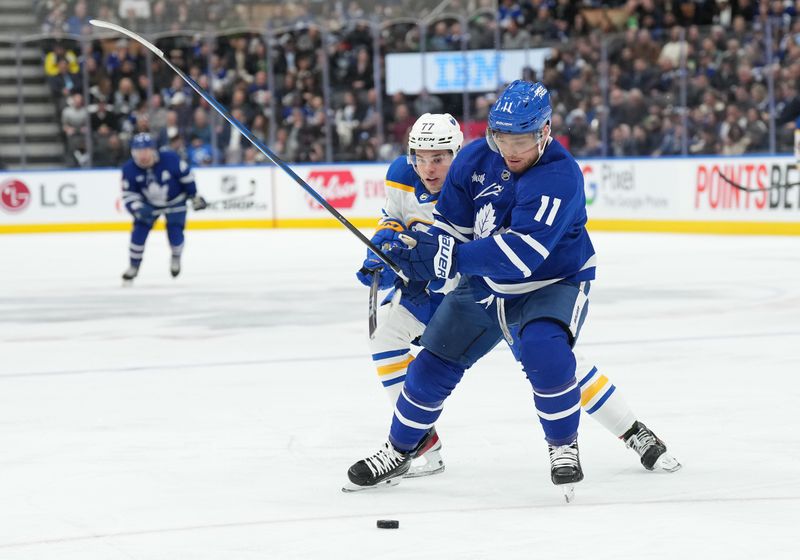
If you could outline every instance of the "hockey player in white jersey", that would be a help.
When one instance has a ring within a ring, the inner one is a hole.
[[[463,136],[457,122],[448,114],[425,114],[418,119],[410,131],[407,155],[397,158],[391,165],[386,176],[387,197],[377,231],[372,240],[376,245],[386,247],[396,244],[402,231],[427,231],[433,222],[433,211],[452,161],[461,148]],[[364,285],[371,285],[373,273],[380,275],[380,287],[393,288],[378,310],[378,326],[369,344],[379,379],[386,390],[392,408],[398,402],[410,363],[414,359],[411,353],[412,342],[422,335],[426,325],[446,293],[453,289],[458,278],[408,282],[407,286],[370,251],[357,276]],[[663,442],[650,430],[640,422],[612,383],[589,364],[579,363],[577,370],[582,406],[587,413],[638,453],[644,467],[650,470],[676,471],[680,466],[668,452]],[[439,438],[435,428],[431,426],[405,477],[411,477],[435,474],[444,470]]]
[[[376,245],[387,248],[398,241],[399,234],[405,231],[426,231],[433,222],[433,209],[438,199],[451,163],[463,145],[463,134],[456,120],[449,114],[434,114],[426,113],[415,122],[409,134],[407,154],[394,160],[387,172],[385,180],[386,198],[378,228],[372,240]],[[455,288],[456,280],[413,281],[405,284],[369,250],[357,278],[368,287],[372,282],[372,274],[380,275],[380,289],[393,288],[377,311],[377,328],[370,340],[371,351],[379,379],[386,390],[392,407],[396,403],[402,389],[408,366],[413,359],[411,352],[412,342],[421,335],[432,314],[447,292]],[[436,474],[444,470],[438,435],[433,427],[429,431],[426,441],[406,476],[415,477]]]

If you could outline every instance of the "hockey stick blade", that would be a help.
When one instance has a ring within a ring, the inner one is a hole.
[[[376,328],[377,330],[377,299],[380,281],[381,270],[380,268],[372,271],[372,281],[370,286],[368,311],[369,335],[370,340],[374,339]],[[361,272],[365,274],[371,272],[367,269],[362,267]]]
[[[762,188],[747,187],[734,181],[722,173],[721,171],[717,170],[717,172],[721,179],[733,187],[744,192],[752,193],[759,192],[766,192],[772,190],[783,188],[789,188],[797,186],[800,186],[800,182],[781,184],[771,185],[770,187]]]
[[[89,23],[96,27],[112,30],[124,35],[138,42],[157,56],[213,108],[247,139],[256,148],[271,161],[280,168],[346,228],[371,250],[388,266],[406,281],[407,278],[397,264],[396,264],[339,212],[323,197],[294,172],[289,165],[275,154],[245,126],[232,116],[211,94],[206,91],[189,76],[173,64],[169,60],[160,49],[139,35],[119,25],[109,22],[95,19],[91,19]]]

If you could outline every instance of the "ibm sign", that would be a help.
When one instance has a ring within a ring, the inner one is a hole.
[[[540,78],[549,49],[527,49],[502,51],[488,50],[431,52],[424,55],[418,53],[388,54],[386,58],[386,69],[387,93],[403,92],[409,94],[415,94],[426,88],[430,93],[460,92],[466,90],[473,92],[493,91],[504,84],[522,77],[523,68],[532,67]]]

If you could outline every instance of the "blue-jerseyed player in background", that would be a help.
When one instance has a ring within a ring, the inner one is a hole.
[[[177,277],[181,269],[181,256],[184,244],[184,230],[186,222],[187,203],[191,202],[193,210],[203,210],[208,204],[198,193],[190,166],[174,152],[167,150],[157,152],[155,142],[148,133],[139,133],[133,139],[131,145],[131,158],[122,167],[122,201],[134,220],[129,251],[130,266],[122,275],[124,282],[130,282],[137,276],[143,256],[145,244],[149,233],[159,216],[165,216],[167,233],[172,252],[170,271],[173,277]]]
[[[434,223],[427,233],[404,233],[409,248],[391,248],[391,255],[411,280],[446,279],[462,274],[458,287],[446,296],[431,319],[420,341],[424,348],[409,366],[404,386],[396,405],[388,441],[373,455],[355,463],[347,473],[353,489],[397,484],[409,467],[417,449],[441,413],[444,402],[468,368],[505,338],[533,386],[534,401],[549,449],[552,482],[563,487],[567,500],[571,499],[573,485],[583,479],[577,441],[581,392],[575,377],[576,363],[572,349],[587,314],[590,282],[595,278],[595,253],[587,231],[583,177],[575,159],[550,134],[551,109],[548,91],[542,84],[516,81],[505,90],[490,111],[487,138],[465,146],[452,164],[434,213]]]

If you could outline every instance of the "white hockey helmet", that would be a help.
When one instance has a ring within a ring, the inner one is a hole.
[[[458,122],[449,113],[439,114],[425,113],[416,121],[409,132],[408,145],[408,151],[409,161],[417,150],[449,150],[454,157],[462,147],[464,137]]]

